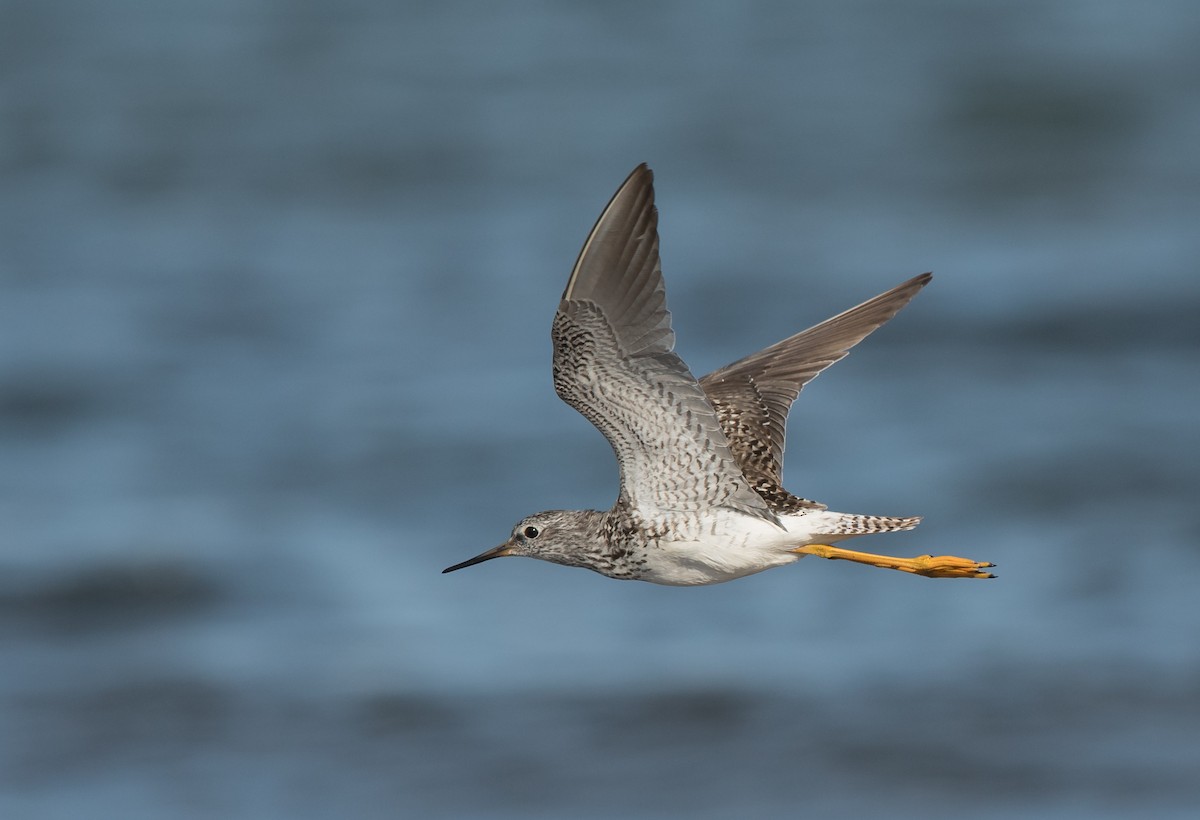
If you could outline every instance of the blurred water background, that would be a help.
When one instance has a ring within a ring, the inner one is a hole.
[[[1194,817],[1200,802],[1200,433],[1200,18],[1191,2],[496,3],[6,0],[0,8],[0,815],[6,818],[647,817]],[[845,511],[926,516],[919,531],[859,542],[882,553],[950,552],[998,562],[997,582],[935,581],[815,559],[723,586],[685,590],[622,582],[533,561],[499,561],[443,578],[438,570],[502,541],[517,518],[542,508],[609,505],[617,475],[608,445],[551,391],[549,323],[579,245],[613,189],[642,160],[657,171],[664,265],[681,353],[699,375],[930,269],[936,280],[906,311],[808,389],[792,415],[789,487]]]

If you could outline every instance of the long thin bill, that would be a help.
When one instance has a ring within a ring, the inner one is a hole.
[[[455,571],[481,563],[492,559],[506,556],[510,554],[509,548],[507,544],[503,544],[499,546],[484,552],[472,558],[447,568],[442,571],[443,574]]]

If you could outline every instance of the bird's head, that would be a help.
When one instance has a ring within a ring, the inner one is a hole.
[[[551,510],[528,516],[515,525],[507,541],[474,557],[445,569],[444,574],[500,557],[517,556],[530,557],[570,566],[588,566],[587,557],[598,545],[600,512],[588,510]]]

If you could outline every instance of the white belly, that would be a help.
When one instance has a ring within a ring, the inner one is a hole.
[[[704,585],[729,581],[799,560],[802,556],[790,551],[796,547],[818,542],[815,535],[841,514],[814,511],[805,514],[781,517],[785,530],[760,519],[731,512],[706,531],[676,541],[660,541],[650,550],[639,580],[666,585]],[[836,539],[820,536],[821,543]]]

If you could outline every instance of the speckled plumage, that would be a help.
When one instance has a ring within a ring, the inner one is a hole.
[[[620,495],[610,511],[546,511],[521,520],[506,543],[444,571],[451,571],[504,555],[521,555],[594,570],[610,577],[676,585],[717,583],[795,561],[807,553],[947,577],[987,577],[977,568],[991,565],[956,558],[926,567],[922,559],[859,558],[862,554],[826,546],[831,542],[861,534],[910,529],[921,519],[843,514],[785,491],[781,479],[787,412],[805,384],[899,311],[931,278],[921,275],[861,305],[697,380],[674,350],[674,340],[661,272],[651,171],[644,164],[635,169],[604,210],[585,243],[569,279],[552,326],[554,386],[558,395],[595,425],[611,444],[620,468]]]

